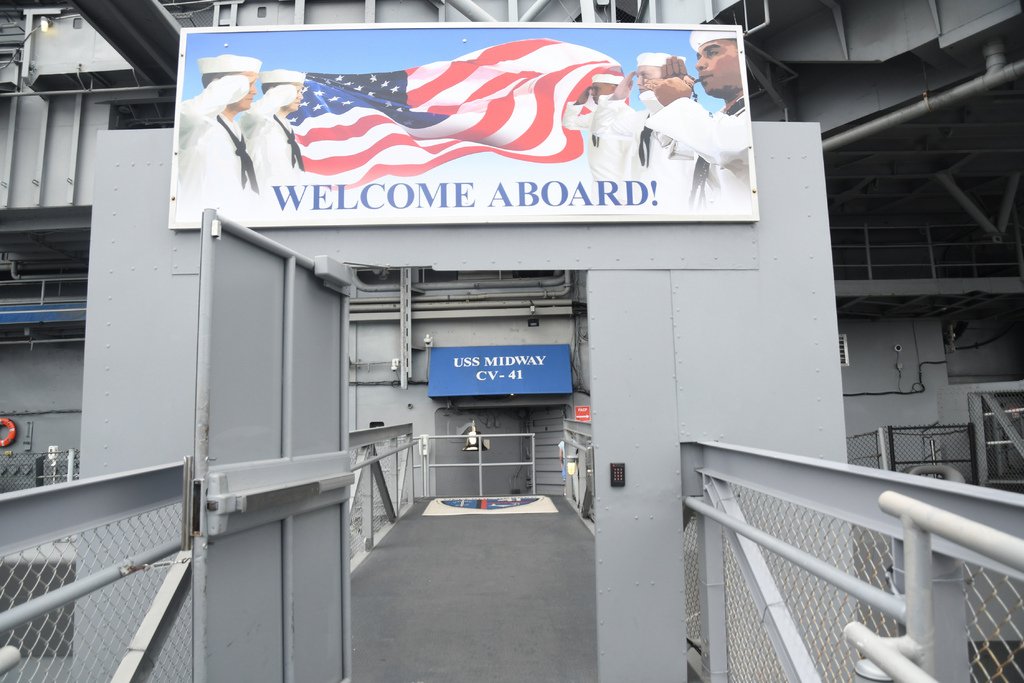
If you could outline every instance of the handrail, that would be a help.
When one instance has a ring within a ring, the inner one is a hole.
[[[147,565],[172,554],[180,549],[180,542],[176,540],[158,546],[133,557],[62,586],[0,613],[0,634],[16,628],[50,611],[65,605],[141,570]]]
[[[903,529],[899,521],[879,509],[875,503],[883,492],[891,490],[965,517],[1012,535],[1024,527],[1024,507],[1018,494],[935,479],[766,450],[715,442],[687,442],[681,444],[683,495],[702,495],[701,476],[707,476],[758,491],[895,538],[903,538]],[[948,539],[935,538],[936,551],[1024,580],[1024,572]]]
[[[396,454],[400,451],[415,447],[418,442],[412,441],[405,444],[401,444],[384,452],[371,457],[352,465],[351,469],[354,471]]]
[[[694,497],[687,497],[684,501],[685,506],[709,518],[764,547],[810,573],[904,623],[906,619],[906,604],[902,599],[854,577],[830,564],[819,559],[758,529],[750,524],[742,522]]]

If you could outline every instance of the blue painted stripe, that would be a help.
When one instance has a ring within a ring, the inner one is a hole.
[[[0,306],[0,325],[17,325],[59,322],[77,322],[86,320],[86,308],[83,302],[70,303]]]

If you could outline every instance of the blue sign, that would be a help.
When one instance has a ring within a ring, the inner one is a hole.
[[[572,394],[572,378],[569,345],[529,345],[521,346],[436,347],[431,352],[428,396],[435,397],[528,394]]]

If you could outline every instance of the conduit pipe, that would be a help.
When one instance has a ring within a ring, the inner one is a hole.
[[[45,280],[56,281],[64,281],[73,280],[86,281],[88,276],[87,272],[78,273],[48,274],[39,274],[27,275],[22,273],[16,261],[11,261],[9,264],[10,275],[12,280],[29,281],[41,281]]]
[[[426,283],[415,283],[412,288],[419,291],[471,291],[497,289],[536,288],[542,288],[570,283],[570,272],[563,270],[560,275],[551,278],[531,280],[519,279],[488,281],[477,281],[478,284],[468,284],[457,281]],[[372,285],[360,282],[357,277],[357,290],[370,292],[387,291],[399,291],[399,285],[395,284]]]
[[[473,309],[488,308],[520,308],[527,304],[523,300],[509,301],[495,299],[483,301],[464,300],[464,299],[449,301],[430,301],[424,302],[417,299],[413,303],[414,307],[428,310],[469,308]],[[392,298],[384,299],[369,298],[360,300],[352,303],[358,303],[357,308],[388,308],[392,310],[399,310],[400,303]],[[534,304],[536,308],[546,308],[572,305],[571,301],[567,299],[546,299],[538,300]]]
[[[826,152],[835,150],[886,129],[914,119],[928,113],[957,104],[971,97],[1024,76],[1024,60],[1019,60],[985,74],[937,95],[930,96],[926,93],[921,101],[890,113],[823,140],[822,150]]]

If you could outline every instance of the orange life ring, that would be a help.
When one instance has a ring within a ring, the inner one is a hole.
[[[13,443],[16,437],[16,426],[14,422],[7,418],[0,418],[0,426],[5,427],[8,429],[7,435],[0,439],[0,447],[5,447]]]

